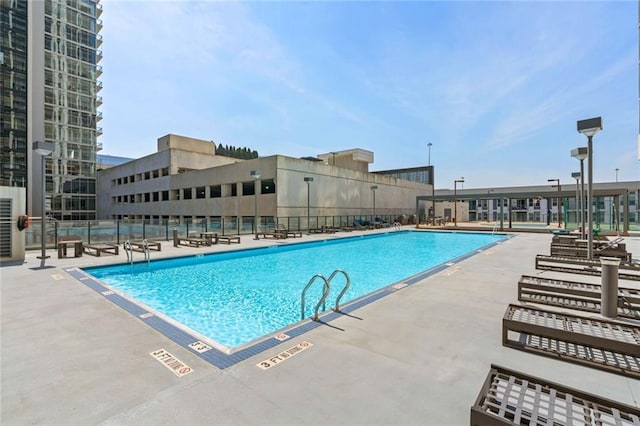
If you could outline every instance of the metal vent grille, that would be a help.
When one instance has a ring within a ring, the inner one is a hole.
[[[12,230],[11,226],[12,224],[12,199],[6,198],[2,198],[0,201],[0,257],[10,257],[12,252],[12,238],[11,234]]]

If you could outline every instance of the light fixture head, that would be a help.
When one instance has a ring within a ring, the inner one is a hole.
[[[314,178],[312,177],[304,177],[304,182],[308,182],[306,183],[313,182],[314,180]]]
[[[588,156],[588,148],[586,147],[579,147],[571,150],[571,156],[581,161],[586,159]]]
[[[37,153],[42,156],[48,156],[54,151],[55,147],[54,143],[50,142],[40,141],[35,141],[32,145],[32,149]]]
[[[258,170],[252,170],[250,173],[251,177],[257,180],[260,179],[261,175],[261,172]]]
[[[588,137],[593,136],[601,130],[603,129],[602,122],[602,117],[596,117],[592,118],[578,121],[577,124],[577,130],[581,133]]]

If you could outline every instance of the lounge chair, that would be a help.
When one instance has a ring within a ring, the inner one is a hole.
[[[218,237],[218,241],[221,243],[225,243],[230,245],[232,243],[237,243],[239,244],[241,240],[240,241],[240,236],[230,236],[226,235],[228,236],[220,236]]]
[[[470,412],[470,426],[490,425],[525,424],[535,425],[550,424],[594,424],[599,424],[600,420],[608,424],[640,424],[640,412],[637,408],[536,377],[492,364],[489,372]]]
[[[640,327],[631,324],[540,309],[529,306],[510,304],[507,309],[503,318],[502,342],[503,346],[580,364],[631,377],[640,378]]]
[[[302,233],[299,231],[293,231],[289,230],[282,224],[278,224],[276,229],[287,237],[300,238],[302,237]]]
[[[256,234],[256,235],[259,239],[261,237],[267,239],[265,238],[283,239],[288,237],[287,233],[288,232],[277,229],[273,227],[262,227],[261,231]]]
[[[211,240],[202,238],[188,237],[178,237],[177,240],[177,244],[180,245],[188,246],[193,247],[210,246],[211,244]]]
[[[544,255],[537,255],[535,259],[535,268],[539,270],[547,270],[588,275],[601,276],[601,263],[599,259],[590,260],[585,258],[552,256]],[[619,270],[618,277],[622,279],[640,281],[640,264],[635,262],[621,261],[619,265]]]
[[[145,243],[141,240],[137,241],[130,241],[131,249],[135,251],[142,252],[144,252]],[[146,243],[149,250],[161,251],[161,244],[160,242],[152,241],[147,241]]]
[[[602,288],[600,284],[595,284],[522,275],[518,283],[518,300],[522,302],[541,304],[596,313],[601,313],[601,304]],[[640,289],[618,287],[618,316],[623,318],[640,319]]]
[[[83,253],[85,253],[93,256],[100,257],[104,253],[112,254],[117,256],[119,253],[119,247],[117,244],[101,243],[96,243],[92,244],[83,244]]]
[[[367,222],[362,222],[359,220],[354,220],[353,225],[355,230],[368,230],[373,229],[371,225]]]

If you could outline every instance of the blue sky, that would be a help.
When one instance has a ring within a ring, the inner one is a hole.
[[[156,152],[156,138],[172,133],[258,150],[261,156],[277,154],[299,157],[358,147],[375,152],[371,171],[427,165],[428,143],[432,143],[430,159],[436,168],[436,188],[453,188],[453,179],[465,178],[464,188],[546,184],[550,177],[569,183],[580,164],[568,154],[572,148],[586,145],[586,138],[576,131],[576,120],[602,115],[604,130],[594,137],[594,181],[614,181],[617,167],[620,181],[640,179],[638,156],[638,3],[634,1],[606,2],[380,2],[224,2],[103,0],[103,58],[102,153],[135,158]]]

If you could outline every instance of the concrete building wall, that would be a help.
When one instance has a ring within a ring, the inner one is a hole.
[[[254,218],[256,198],[254,191],[255,182],[250,171],[257,170],[261,175],[257,188],[258,217],[306,217],[308,199],[311,216],[374,215],[374,191],[370,188],[375,185],[375,215],[415,213],[415,197],[432,191],[429,185],[317,162],[278,155],[249,160],[238,160],[204,152],[201,145],[195,144],[196,153],[180,149],[191,144],[173,144],[159,140],[157,153],[117,166],[99,172],[98,187],[98,207],[100,219],[126,218],[167,219],[226,217],[225,218]],[[303,180],[306,176],[314,179],[309,185]]]

